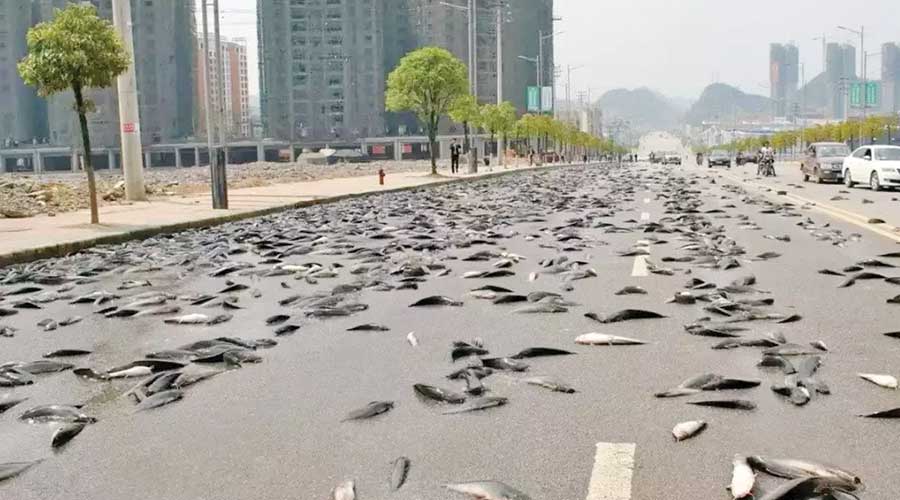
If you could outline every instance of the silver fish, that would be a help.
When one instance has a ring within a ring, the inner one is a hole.
[[[672,432],[673,436],[676,441],[682,441],[693,437],[699,434],[707,427],[707,422],[700,420],[696,421],[690,421],[679,423],[674,427]]]
[[[466,495],[477,500],[531,500],[530,496],[510,486],[498,481],[489,480],[491,481],[480,481],[450,484],[444,485],[448,490]]]

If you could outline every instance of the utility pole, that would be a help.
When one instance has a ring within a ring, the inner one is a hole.
[[[496,23],[497,53],[497,105],[500,106],[503,102],[503,25],[504,21],[503,18],[504,2],[500,0],[497,5]],[[498,162],[501,167],[505,167],[505,149],[506,147],[504,139],[502,136],[498,138]]]
[[[543,93],[543,42],[544,38],[543,31],[539,29],[538,34],[539,44],[538,48],[537,63],[538,73],[537,84],[539,88],[539,92]]]
[[[141,132],[137,92],[133,38],[133,26],[130,0],[113,0],[113,22],[118,33],[122,39],[125,50],[131,61],[125,72],[117,78],[117,84],[121,133],[121,164],[125,182],[125,196],[128,201],[147,201],[143,175],[144,165],[141,144]]]
[[[227,178],[227,156],[225,122],[224,78],[224,61],[222,55],[221,44],[220,21],[219,0],[213,0],[214,28],[217,82],[217,114],[217,123],[219,139],[219,147],[215,149],[218,156],[217,166],[219,182],[214,186],[213,197],[218,196],[220,206],[214,208],[228,209]]]
[[[212,204],[214,209],[227,209],[227,189],[225,189],[224,166],[219,164],[214,143],[214,138],[216,123],[214,104],[212,96],[212,77],[210,50],[211,52],[208,16],[208,0],[202,0],[203,47],[205,87],[205,114],[207,134],[207,143],[211,182]],[[199,157],[196,162],[199,164]]]

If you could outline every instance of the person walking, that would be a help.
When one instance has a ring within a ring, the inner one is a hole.
[[[459,163],[461,152],[461,145],[457,143],[456,139],[452,139],[450,146],[451,164],[451,173],[458,173],[459,167]]]

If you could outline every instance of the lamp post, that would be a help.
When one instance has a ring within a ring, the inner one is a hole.
[[[477,0],[467,0],[467,6],[459,5],[443,1],[439,2],[441,5],[467,13],[467,36],[468,58],[468,77],[470,88],[470,94],[477,98],[478,93],[477,88],[477,49],[476,28],[477,28],[475,16],[477,7]]]
[[[571,75],[573,71],[583,68],[585,66],[581,65],[577,66],[567,65],[566,97],[566,101],[567,113],[569,115],[568,119],[571,119],[573,108],[571,100],[570,92],[571,86]]]
[[[837,28],[858,35],[860,39],[861,71],[862,75],[862,112],[863,120],[860,125],[860,145],[863,145],[863,123],[867,117],[867,109],[866,90],[867,86],[866,73],[866,60],[864,40],[865,33],[863,25],[857,30],[843,26],[837,26]]]

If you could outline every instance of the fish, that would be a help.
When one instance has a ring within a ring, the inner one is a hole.
[[[569,311],[565,306],[547,302],[538,302],[538,303],[520,308],[513,311],[514,313],[525,314],[554,313],[563,313]]]
[[[531,348],[527,348],[512,356],[509,357],[512,359],[520,359],[551,356],[570,355],[575,355],[573,352],[560,349],[544,347],[535,347]]]
[[[857,376],[874,384],[884,388],[897,390],[898,386],[898,379],[890,375],[873,374],[863,373],[857,373]]]
[[[393,401],[374,401],[362,408],[350,412],[341,422],[367,419],[386,413],[393,409],[395,405]]]
[[[809,355],[816,354],[820,352],[818,349],[814,349],[810,347],[806,347],[796,344],[785,343],[776,347],[763,350],[764,355],[794,356]]]
[[[285,322],[290,319],[291,316],[282,314],[271,316],[265,320],[266,325],[272,326],[280,324]]]
[[[417,337],[414,332],[409,332],[406,337],[407,341],[411,346],[416,347],[419,345],[419,341]]]
[[[54,433],[51,440],[51,445],[54,449],[62,447],[83,431],[87,424],[83,422],[75,422],[63,426],[57,429]]]
[[[156,307],[142,310],[133,315],[132,317],[156,316],[173,314],[177,314],[181,312],[182,308],[177,305],[172,304],[170,305],[163,305]]]
[[[168,389],[153,394],[140,402],[135,409],[136,412],[144,411],[164,406],[177,401],[184,397],[184,392],[179,389]]]
[[[469,290],[472,292],[486,291],[497,293],[513,293],[513,291],[509,289],[502,287],[494,285],[485,285],[480,287]]]
[[[12,462],[0,464],[0,482],[13,478],[21,474],[42,461],[40,460],[34,460],[36,461],[24,462]]]
[[[27,400],[27,398],[7,398],[5,399],[0,399],[0,414],[2,414],[8,410]]]
[[[178,317],[165,319],[163,323],[170,324],[189,325],[208,324],[212,319],[208,316],[203,314],[195,313]]]
[[[454,362],[462,358],[475,355],[486,355],[490,352],[483,348],[468,344],[462,344],[454,347],[451,353],[451,360]]]
[[[528,370],[529,366],[526,364],[511,358],[483,358],[482,361],[483,366],[490,368],[499,370],[520,372]]]
[[[33,375],[62,372],[73,368],[74,365],[51,360],[39,360],[18,365],[17,368]]]
[[[23,421],[44,423],[45,422],[87,423],[96,423],[96,418],[86,415],[79,409],[73,406],[57,405],[42,405],[29,409],[18,418]]]
[[[391,467],[391,472],[389,480],[389,485],[391,490],[395,491],[401,488],[405,483],[407,478],[411,463],[409,458],[402,456],[394,460]]]
[[[887,419],[891,419],[900,418],[900,407],[868,414],[860,415],[860,417],[866,418]]]
[[[469,400],[468,402],[443,412],[445,415],[462,413],[485,410],[491,408],[502,406],[508,403],[508,398],[492,396],[490,397],[481,397]]]
[[[834,276],[841,276],[841,277],[845,276],[845,274],[840,272],[829,269],[822,269],[817,272],[820,274]]]
[[[756,476],[749,465],[745,456],[735,454],[733,461],[733,466],[732,479],[730,485],[730,489],[733,500],[740,500],[752,496],[752,492],[755,482]]]
[[[695,421],[690,421],[679,423],[673,428],[672,433],[675,441],[683,441],[694,437],[703,431],[707,426],[707,422],[700,420]]]
[[[466,398],[464,395],[451,391],[437,387],[423,384],[415,384],[413,387],[416,394],[428,400],[453,404],[460,404],[465,402]]]
[[[590,332],[576,337],[575,342],[576,344],[587,345],[605,345],[609,346],[624,345],[643,345],[647,343],[642,340],[631,338],[594,332]]]
[[[292,324],[286,324],[277,327],[274,331],[275,336],[283,336],[292,334],[301,328],[300,326]]]
[[[775,323],[781,324],[792,323],[798,321],[802,319],[802,316],[798,314],[793,314],[779,320],[775,321]]]
[[[627,286],[615,292],[615,295],[620,295],[641,294],[647,294],[648,292],[643,288],[639,286]]]
[[[837,467],[799,459],[771,458],[755,455],[747,456],[748,464],[755,470],[764,472],[770,475],[786,479],[817,478],[826,480],[829,485],[845,491],[855,491],[863,489],[863,482],[859,476],[849,471]]]
[[[813,477],[805,477],[791,480],[760,496],[758,500],[797,500],[819,498],[823,498],[819,495],[830,490],[821,478]],[[830,494],[828,498],[834,498]]]
[[[531,377],[523,379],[526,384],[533,385],[545,388],[555,392],[558,392],[570,394],[578,392],[573,387],[561,381],[548,377]]]
[[[493,304],[497,305],[526,302],[528,301],[528,297],[524,295],[514,294],[508,294],[499,296],[492,300]]]
[[[751,401],[735,399],[730,399],[728,400],[712,400],[688,402],[688,404],[700,406],[704,406],[728,409],[749,410],[747,411],[756,409],[756,404]]]
[[[366,331],[373,332],[371,331],[379,332],[390,331],[390,328],[386,326],[375,324],[362,324],[347,329],[347,331]]]
[[[421,299],[408,307],[438,306],[451,306],[458,307],[463,305],[462,301],[457,301],[451,298],[444,296],[432,296]]]
[[[356,500],[356,494],[355,485],[352,480],[348,480],[341,483],[334,488],[332,492],[332,500]]]
[[[814,342],[810,342],[810,346],[821,351],[825,352],[829,352],[829,350],[826,344],[822,341],[812,341]]]
[[[83,320],[83,318],[79,316],[70,316],[58,322],[59,326],[63,327],[68,326],[79,323]]]
[[[131,378],[148,376],[152,373],[152,369],[147,366],[134,366],[122,370],[114,371],[107,373],[106,377],[110,379],[121,378]]]
[[[667,316],[651,311],[636,309],[625,309],[612,314],[604,316],[599,316],[595,313],[590,312],[583,315],[586,317],[604,324],[613,323],[637,319],[649,319],[664,318]]]
[[[499,481],[488,480],[490,481],[480,481],[461,483],[454,483],[444,485],[446,489],[454,492],[463,494],[475,500],[533,500],[527,494]]]

